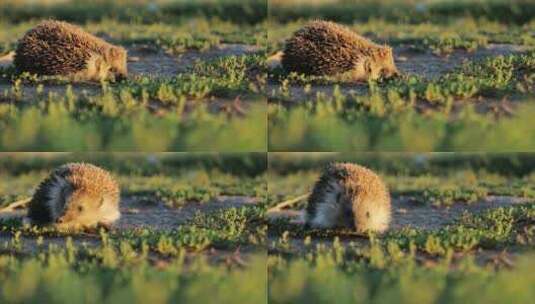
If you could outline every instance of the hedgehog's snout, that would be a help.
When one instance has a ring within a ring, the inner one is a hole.
[[[393,77],[399,77],[403,76],[403,74],[400,70],[396,68],[393,73],[392,76]]]
[[[118,73],[116,74],[115,75],[115,81],[123,81],[127,79],[127,75],[122,73]]]
[[[383,70],[382,77],[384,79],[388,79],[401,77],[403,75],[398,69],[395,69],[391,70]]]

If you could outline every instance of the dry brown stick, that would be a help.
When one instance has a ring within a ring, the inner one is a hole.
[[[0,68],[6,68],[12,65],[14,58],[15,52],[12,51],[4,56],[0,56]]]
[[[17,208],[27,205],[30,202],[31,198],[31,197],[16,201],[1,209],[0,208],[0,213],[12,212],[13,211]]]
[[[304,194],[294,198],[278,203],[277,205],[267,210],[268,213],[273,212],[279,211],[284,208],[287,207],[288,207],[305,199],[310,195],[310,191],[309,193]]]
[[[268,57],[266,61],[269,69],[272,70],[281,66],[282,66],[281,60],[282,61],[283,52],[281,51],[280,51],[275,54],[269,57]]]

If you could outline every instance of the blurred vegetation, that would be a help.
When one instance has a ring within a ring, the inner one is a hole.
[[[0,255],[1,268],[0,275],[1,289],[0,300],[5,303],[34,303],[38,302],[55,303],[75,302],[80,303],[112,303],[125,302],[140,303],[203,302],[213,302],[214,297],[220,303],[229,303],[253,301],[260,303],[265,301],[266,296],[265,255],[261,254],[251,257],[247,267],[243,269],[236,267],[230,268],[224,265],[213,265],[203,257],[198,257],[186,262],[186,252],[181,250],[177,257],[170,258],[159,264],[151,264],[148,252],[136,251],[124,241],[119,248],[108,243],[98,248],[82,248],[73,246],[67,238],[66,246],[62,248],[54,247],[37,256],[21,259],[8,255]]]
[[[335,299],[337,303],[412,303],[463,302],[486,303],[490,301],[521,303],[529,300],[534,294],[531,287],[535,282],[535,276],[525,269],[533,266],[535,243],[535,191],[533,187],[535,175],[535,159],[533,153],[500,154],[478,153],[270,153],[269,158],[268,189],[268,206],[309,193],[327,162],[348,161],[364,165],[376,171],[385,181],[395,201],[394,227],[384,234],[361,235],[350,229],[306,229],[301,221],[275,213],[268,219],[268,295],[270,303],[330,303]],[[446,213],[440,213],[456,205],[479,203],[482,208],[490,195],[524,198],[524,203],[514,203],[484,211],[468,208],[456,218],[448,218],[449,223],[436,227],[427,227],[427,216],[444,218]],[[411,222],[400,226],[398,217],[403,213],[413,213]],[[305,201],[287,208],[288,216],[305,207]],[[419,212],[418,208],[431,210],[429,214]]]
[[[38,77],[26,73],[18,74],[13,67],[0,67],[0,150],[7,151],[246,151],[265,151],[267,147],[266,102],[262,92],[266,77],[258,72],[263,64],[266,29],[267,6],[265,1],[220,1],[56,1],[24,3],[16,1],[3,1],[0,5],[0,56],[16,49],[17,41],[28,30],[47,17],[78,23],[86,30],[111,42],[130,48],[141,54],[133,56],[171,56],[178,66],[163,66],[168,70],[177,71],[172,75],[161,75],[151,69],[160,62],[149,62],[141,74],[132,75],[124,82],[95,84],[83,83],[72,83],[64,77]],[[236,44],[237,49],[250,49],[246,56],[240,51],[219,49],[222,44]],[[181,56],[189,52],[184,61]]]
[[[234,23],[247,23],[252,24],[263,21],[267,15],[267,0],[236,0],[168,1],[138,0],[134,1],[124,0],[97,0],[93,1],[77,0],[64,1],[58,3],[42,1],[30,4],[23,1],[4,0],[0,6],[0,20],[15,23],[32,19],[54,18],[77,23],[84,23],[90,21],[101,21],[107,19],[112,19],[123,22],[154,23],[160,22],[171,23],[194,17],[213,18],[230,21]]]
[[[299,75],[280,68],[269,71],[267,90],[269,105],[269,149],[274,151],[529,151],[535,146],[535,139],[529,137],[531,127],[529,121],[533,107],[535,70],[534,66],[533,3],[529,1],[412,1],[408,0],[354,1],[320,1],[305,6],[302,1],[274,1],[270,7],[270,25],[268,31],[268,53],[272,54],[283,49],[285,40],[295,31],[311,20],[319,18],[341,22],[356,32],[378,42],[393,46],[396,61],[405,74],[398,79],[356,84],[340,75],[328,77]]]
[[[361,251],[358,259],[343,259],[339,257],[349,251],[339,246],[330,250],[326,248],[321,252],[307,258],[286,260],[279,256],[269,257],[269,303],[330,303],[333,298],[339,303],[416,303],[457,302],[486,303],[494,301],[516,303],[529,302],[534,295],[531,286],[535,283],[535,279],[530,269],[534,267],[533,250],[519,258],[513,269],[504,269],[496,273],[487,267],[477,265],[473,258],[469,256],[453,264],[450,255],[424,265],[418,265],[416,252],[403,252],[393,245],[387,250],[377,246]]]
[[[173,227],[163,227],[153,215],[141,226],[113,227],[109,230],[74,232],[57,231],[52,227],[31,227],[23,224],[20,217],[0,218],[0,303],[58,303],[73,302],[96,303],[114,303],[128,301],[135,303],[213,302],[214,297],[219,304],[251,301],[262,302],[266,299],[266,271],[265,238],[267,231],[264,200],[267,187],[265,180],[266,154],[181,153],[140,154],[136,153],[2,153],[0,157],[0,205],[5,205],[15,200],[30,196],[40,181],[55,167],[66,162],[81,161],[94,163],[110,171],[118,179],[121,189],[123,216],[128,216],[134,206],[143,206],[138,212],[149,212],[150,208],[163,204],[171,208],[212,204],[212,208],[200,209],[194,214],[177,217]],[[233,207],[218,207],[222,196],[236,196],[257,200],[258,203],[244,204]]]
[[[519,177],[528,176],[535,172],[535,154],[527,152],[501,153],[491,152],[435,152],[431,153],[369,152],[338,153],[334,152],[316,153],[309,152],[301,153],[288,153],[269,153],[269,170],[282,174],[292,173],[304,170],[317,170],[321,169],[331,162],[335,161],[360,163],[373,168],[386,174],[416,176],[424,174],[445,175],[466,171],[484,171],[510,177],[515,176]]]
[[[443,301],[470,301],[476,303],[485,303],[496,300],[506,302],[522,303],[534,295],[531,286],[535,281],[535,277],[525,269],[532,267],[535,230],[533,230],[534,210],[532,205],[495,209],[478,216],[466,215],[458,223],[437,231],[426,231],[406,229],[378,238],[372,236],[369,242],[347,242],[348,235],[330,231],[306,231],[294,225],[278,223],[270,225],[270,232],[277,236],[268,259],[269,300],[274,303],[327,303],[335,297],[339,303],[389,303],[393,301],[404,303],[430,303]],[[332,240],[326,243],[313,243],[311,237],[320,237]],[[305,240],[292,242],[291,238],[297,236]],[[517,256],[511,256],[511,250],[516,250]],[[490,250],[487,256],[483,249]]]
[[[269,144],[270,151],[488,151],[501,152],[528,151],[535,146],[535,139],[531,135],[532,126],[531,121],[535,109],[533,105],[518,106],[517,113],[513,118],[504,118],[497,120],[492,114],[479,115],[470,107],[463,110],[456,120],[450,120],[448,115],[440,113],[424,116],[412,109],[386,116],[350,110],[346,113],[337,113],[333,111],[334,103],[310,105],[322,109],[309,112],[304,105],[298,108],[288,109],[278,106],[270,107]]]
[[[186,173],[191,170],[198,170],[207,171],[216,170],[226,174],[252,177],[262,175],[267,169],[267,157],[265,153],[146,153],[29,153],[14,152],[16,153],[0,153],[0,171],[4,174],[19,176],[38,171],[49,171],[62,164],[69,162],[89,162],[106,168],[118,174],[132,174],[142,176],[155,176],[159,175],[174,176]]]
[[[535,52],[518,55],[502,56],[485,59],[479,62],[469,62],[435,80],[430,80],[413,75],[380,84],[370,82],[365,94],[353,92],[343,94],[338,84],[334,84],[331,95],[320,93],[307,95],[313,103],[293,101],[289,83],[298,83],[310,87],[310,83],[332,83],[327,79],[302,77],[291,75],[283,81],[275,97],[272,97],[269,109],[269,145],[271,150],[278,151],[290,150],[299,151],[349,151],[354,150],[403,151],[526,151],[535,146],[535,139],[529,136],[531,127],[530,120],[534,107],[532,103],[535,66]],[[507,100],[509,96],[517,96],[513,103],[515,110],[498,112],[476,110],[486,99]]]
[[[361,0],[357,1],[347,0],[337,0],[333,1],[313,1],[311,5],[305,5],[298,1],[275,1],[271,2],[268,18],[283,22],[299,19],[308,19],[315,18],[326,19],[344,23],[349,23],[357,21],[364,22],[373,19],[384,19],[392,22],[407,23],[423,23],[427,22],[438,23],[446,23],[455,18],[464,17],[483,19],[515,24],[524,24],[533,20],[535,15],[535,3],[529,0],[514,0],[510,1],[498,0],[464,0],[460,1],[456,0],[421,1],[417,0]]]

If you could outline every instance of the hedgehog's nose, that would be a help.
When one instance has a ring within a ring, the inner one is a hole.
[[[390,73],[385,76],[385,78],[389,79],[392,78],[396,78],[402,76],[402,74],[398,71],[394,71]]]
[[[122,74],[116,74],[115,76],[115,80],[118,81],[123,81],[127,79],[126,75]]]

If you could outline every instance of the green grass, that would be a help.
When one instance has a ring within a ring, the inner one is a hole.
[[[77,84],[61,77],[37,77],[25,74],[19,75],[10,67],[0,68],[0,130],[3,135],[0,139],[0,148],[6,151],[266,151],[266,102],[262,93],[265,76],[257,72],[263,64],[266,35],[266,5],[260,1],[214,1],[194,3],[176,2],[151,4],[141,1],[134,3],[107,1],[91,3],[72,1],[67,4],[54,3],[31,5],[21,5],[10,1],[0,5],[1,25],[3,30],[0,34],[0,56],[16,49],[17,41],[28,30],[45,18],[54,18],[77,23],[88,31],[113,43],[129,48],[129,53],[142,52],[138,57],[151,56],[156,57],[143,70],[146,75],[131,75],[128,80],[118,83]],[[218,50],[227,44],[234,44],[250,47],[254,50],[246,55]],[[167,74],[156,76],[154,68],[161,65],[167,69]],[[166,55],[176,61],[173,66],[165,62],[157,62]],[[181,61],[185,53],[191,54],[188,60]],[[54,88],[60,92],[48,92]]]
[[[395,299],[403,303],[452,301],[464,301],[468,299],[477,303],[485,303],[491,299],[507,302],[525,301],[534,295],[530,287],[535,279],[525,268],[532,266],[534,238],[533,229],[534,210],[533,204],[523,207],[497,209],[480,216],[466,216],[457,224],[435,232],[405,230],[373,240],[367,245],[342,245],[335,234],[326,234],[335,240],[332,246],[310,245],[310,236],[304,240],[305,252],[301,255],[284,255],[284,251],[291,252],[291,245],[285,243],[283,235],[277,248],[281,250],[281,254],[272,254],[269,258],[269,298],[274,303],[300,303],[304,302],[323,303],[335,298],[342,303],[387,303]],[[477,262],[478,250],[489,249],[504,253],[516,250],[522,254],[511,262],[509,257],[500,258],[499,254],[489,257],[487,263]],[[474,286],[479,286],[478,291],[473,293]]]
[[[185,206],[201,207],[210,204],[216,208],[220,196],[238,196],[256,199],[258,203],[205,211],[201,209],[187,218],[177,218],[174,228],[162,229],[155,219],[146,227],[77,232],[58,231],[51,227],[30,227],[22,224],[21,218],[0,220],[0,286],[0,301],[8,303],[64,302],[109,303],[136,301],[156,303],[210,301],[214,299],[221,303],[233,303],[237,301],[266,301],[266,269],[265,240],[268,226],[264,218],[266,185],[265,181],[266,159],[264,154],[184,153],[163,154],[107,153],[85,154],[69,153],[57,154],[53,153],[33,154],[16,153],[1,155],[0,160],[1,174],[0,205],[4,206],[13,201],[30,196],[41,180],[55,167],[66,162],[83,161],[94,163],[111,171],[117,178],[121,188],[121,199],[135,201],[142,207],[140,213],[160,203],[177,210]]]
[[[285,39],[312,19],[326,19],[342,23],[354,31],[379,43],[391,45],[401,70],[411,68],[403,76],[394,80],[355,84],[342,77],[310,76],[288,73],[280,67],[268,72],[269,124],[268,146],[271,151],[511,151],[531,150],[535,143],[529,136],[529,117],[533,109],[534,41],[531,29],[534,21],[530,12],[533,8],[529,1],[437,1],[420,3],[415,1],[361,1],[357,3],[342,1],[320,1],[307,6],[276,1],[271,7],[267,47],[269,55],[283,49]],[[500,48],[514,48],[518,50],[512,54],[501,54]]]
[[[159,266],[150,264],[145,253],[133,251],[126,245],[118,249],[107,246],[91,250],[77,249],[67,245],[65,249],[56,248],[35,257],[20,260],[13,257],[4,255],[0,257],[2,268],[0,275],[2,286],[0,297],[2,301],[11,303],[34,302],[60,303],[64,302],[111,303],[134,301],[157,303],[201,301],[211,302],[216,297],[220,303],[234,303],[235,300],[260,302],[265,300],[265,256],[258,254],[250,259],[248,267],[244,269],[210,265],[204,258],[194,258],[190,265],[184,261],[184,253],[179,257],[168,260]],[[24,287],[24,292],[19,288]]]
[[[59,151],[69,150],[158,151],[180,150],[265,151],[266,141],[266,126],[260,121],[265,120],[265,99],[259,95],[259,84],[256,79],[249,79],[246,71],[260,61],[258,56],[231,56],[209,64],[198,63],[192,73],[178,75],[170,79],[155,79],[144,77],[111,86],[107,84],[93,88],[102,92],[95,94],[76,93],[69,84],[64,94],[44,93],[41,79],[27,78],[23,80],[15,76],[6,74],[7,79],[15,77],[12,87],[3,91],[0,98],[7,101],[0,105],[0,124],[4,134],[0,144],[4,150]],[[232,100],[241,97],[246,100],[244,104],[249,108],[243,116],[208,110],[212,99]],[[25,82],[37,84],[36,95],[24,96],[23,86]]]
[[[410,255],[403,255],[397,267],[390,264],[381,265],[381,253],[376,253],[370,257],[379,261],[369,263],[356,261],[340,262],[333,254],[323,254],[313,261],[297,260],[287,262],[278,258],[270,258],[269,287],[269,303],[328,303],[334,298],[340,303],[389,303],[393,301],[401,303],[424,303],[469,301],[473,303],[484,303],[495,301],[520,303],[528,301],[533,297],[532,285],[535,281],[529,269],[533,267],[533,253],[526,255],[518,260],[513,270],[505,270],[495,273],[491,270],[476,266],[472,258],[463,259],[454,270],[448,270],[450,263],[448,259],[440,259],[435,267],[416,266]],[[342,263],[347,270],[339,270]]]
[[[342,93],[338,84],[327,78],[298,77],[294,75],[284,78],[275,96],[271,98],[269,109],[269,146],[271,150],[330,151],[369,150],[386,151],[461,151],[465,150],[506,151],[526,150],[535,145],[534,139],[529,137],[529,116],[533,109],[533,92],[534,52],[520,55],[500,56],[466,64],[434,81],[412,75],[383,84],[369,83],[366,93]],[[506,100],[515,95],[513,117],[501,117],[497,120],[494,113],[476,111],[476,105],[482,105],[485,100]],[[334,85],[326,93],[306,94],[306,88],[318,83]],[[304,97],[293,97],[289,86],[292,82],[305,86],[305,100],[295,101]]]
[[[183,1],[151,1],[142,0],[134,2],[122,0],[117,1],[109,0],[101,0],[90,2],[79,0],[70,1],[70,3],[39,2],[32,5],[19,1],[6,0],[3,4],[0,13],[3,20],[16,23],[30,19],[41,19],[50,17],[80,23],[91,21],[100,21],[108,19],[114,19],[124,22],[134,21],[144,23],[167,22],[171,23],[179,20],[188,19],[193,17],[216,18],[242,24],[255,24],[267,16],[267,6],[265,0],[248,0],[244,1],[230,0],[216,0],[189,2]]]
[[[507,207],[490,209],[481,213],[466,212],[449,224],[433,229],[425,229],[416,222],[416,226],[393,229],[384,234],[357,235],[352,229],[309,229],[286,218],[270,219],[268,225],[268,302],[273,303],[330,303],[334,300],[339,303],[419,303],[464,302],[485,303],[492,301],[517,303],[528,301],[533,295],[532,287],[535,278],[527,269],[533,266],[535,239],[535,205],[529,190],[522,194],[521,189],[531,188],[534,167],[532,154],[447,153],[425,154],[382,153],[278,153],[270,155],[268,179],[268,205],[272,206],[279,201],[298,196],[310,190],[324,164],[333,161],[350,161],[365,165],[377,171],[384,179],[395,200],[400,196],[412,196],[415,200],[406,204],[416,204],[420,207],[433,204],[436,211],[460,204],[470,204],[489,195],[509,195],[528,198],[527,203]],[[305,204],[298,204],[291,209],[302,209]],[[407,213],[418,211],[407,206]]]

